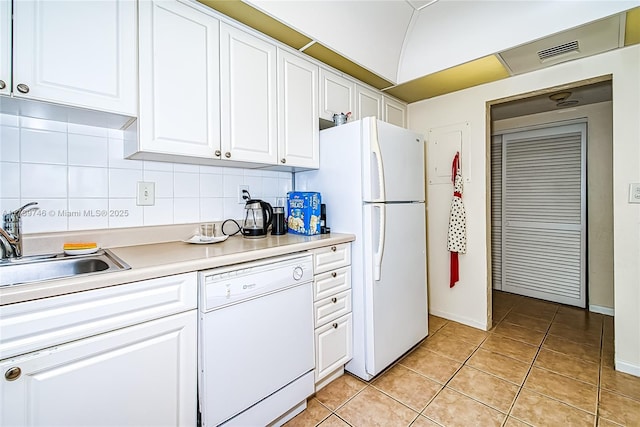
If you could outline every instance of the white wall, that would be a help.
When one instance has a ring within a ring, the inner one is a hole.
[[[412,104],[408,108],[409,127],[426,135],[429,129],[464,122],[470,122],[470,146],[462,161],[471,162],[470,182],[466,184],[464,198],[468,216],[468,252],[460,258],[460,282],[451,290],[448,286],[448,254],[446,250],[446,229],[452,187],[444,185],[428,185],[429,221],[429,272],[430,310],[473,326],[488,327],[487,316],[489,290],[487,232],[488,189],[487,169],[487,102],[502,98],[608,74],[613,75],[613,184],[615,331],[616,368],[640,376],[640,261],[640,205],[628,203],[629,183],[640,182],[640,68],[640,45],[635,45],[599,55],[558,65],[542,70],[483,85]]]
[[[96,127],[82,126],[47,120],[32,119],[0,114],[0,211],[7,212],[31,201],[37,201],[41,209],[23,218],[24,232],[28,233],[180,224],[243,218],[243,204],[237,204],[237,185],[249,184],[252,198],[262,198],[273,203],[276,197],[284,197],[292,187],[291,173],[123,159],[123,132]],[[136,206],[136,188],[138,180],[154,182],[156,195],[155,206]]]

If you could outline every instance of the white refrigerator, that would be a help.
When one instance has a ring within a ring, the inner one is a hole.
[[[354,330],[353,358],[346,366],[347,371],[369,381],[428,335],[426,256],[425,161],[423,137],[419,134],[378,120],[371,117],[320,131],[320,170],[295,173],[295,187],[297,191],[319,191],[327,210],[327,224],[333,232],[353,233],[357,237],[352,246],[352,310]]]

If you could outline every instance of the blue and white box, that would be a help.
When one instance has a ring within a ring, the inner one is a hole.
[[[294,191],[287,193],[288,221],[288,231],[295,234],[310,235],[320,234],[321,195],[319,192],[298,192]]]

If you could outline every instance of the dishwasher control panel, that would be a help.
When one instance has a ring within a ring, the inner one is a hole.
[[[205,312],[243,301],[286,288],[311,281],[313,277],[312,255],[308,254],[270,258],[263,260],[199,272],[199,308],[201,312]]]

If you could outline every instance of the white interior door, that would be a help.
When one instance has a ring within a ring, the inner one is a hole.
[[[586,247],[585,160],[586,124],[582,123],[508,134],[503,135],[502,216],[502,289],[506,291],[576,306],[585,307],[586,301],[585,259]]]

